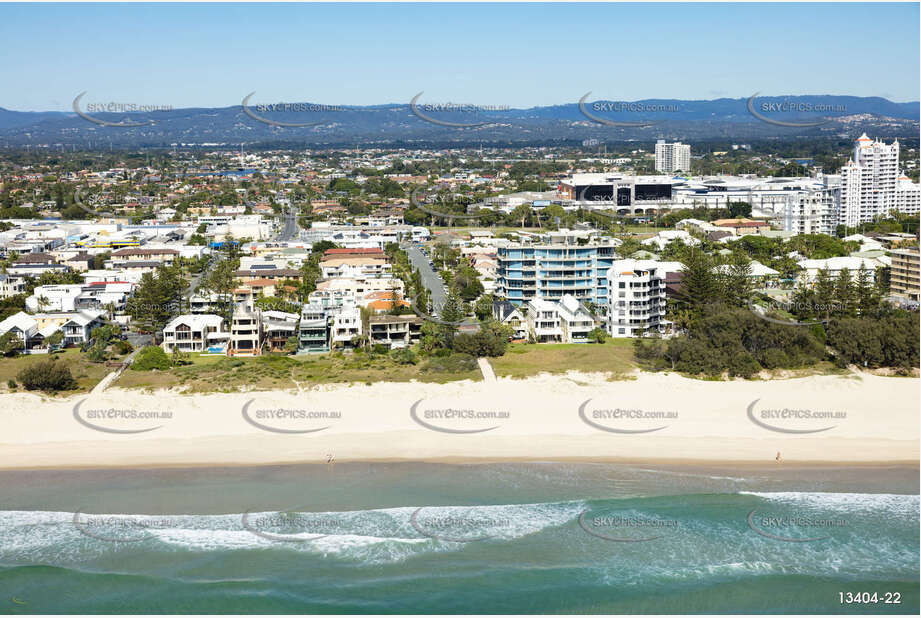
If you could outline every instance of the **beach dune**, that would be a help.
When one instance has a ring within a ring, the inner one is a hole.
[[[638,373],[633,380],[607,381],[603,375],[571,373],[565,376],[542,376],[522,380],[500,379],[494,383],[467,381],[447,384],[389,383],[325,386],[299,393],[271,392],[195,395],[117,390],[68,398],[48,398],[26,393],[0,395],[0,469],[27,468],[234,465],[373,460],[465,461],[540,460],[724,463],[827,463],[842,464],[917,463],[919,458],[919,379],[868,375],[820,376],[785,380],[712,382],[689,379],[673,374]]]

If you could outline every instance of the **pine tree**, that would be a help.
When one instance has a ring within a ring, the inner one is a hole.
[[[705,307],[710,304],[721,300],[720,287],[716,276],[713,271],[713,263],[711,258],[702,252],[693,249],[685,254],[683,261],[684,267],[681,280],[681,298],[694,315],[700,315]]]
[[[815,302],[814,306],[816,317],[820,317],[825,320],[829,320],[832,314],[832,301],[835,296],[835,284],[830,275],[826,269],[820,269],[817,274],[813,288]]]
[[[743,253],[736,252],[732,254],[724,279],[725,284],[724,293],[726,299],[729,304],[740,306],[747,306],[754,288],[751,276],[752,271],[751,260]]]
[[[856,293],[853,280],[848,269],[845,268],[840,271],[834,286],[834,311],[837,315],[851,317],[856,314]]]
[[[862,263],[857,275],[856,286],[856,294],[857,306],[860,317],[865,317],[873,315],[877,312],[880,303],[880,299],[875,286],[871,279],[870,272]]]

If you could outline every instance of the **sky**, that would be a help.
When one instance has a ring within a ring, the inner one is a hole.
[[[208,4],[0,4],[0,107],[23,111],[70,110],[75,96],[87,90],[83,101],[183,107],[219,107],[235,105],[255,90],[250,104],[304,101],[336,105],[405,104],[422,90],[420,101],[525,107],[572,103],[591,90],[592,99],[632,101],[649,98],[705,99],[808,94],[879,96],[901,102],[919,100],[919,3],[699,4]]]

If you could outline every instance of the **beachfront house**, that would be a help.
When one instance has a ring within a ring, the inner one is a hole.
[[[175,347],[184,352],[200,352],[209,348],[222,345],[229,338],[229,333],[223,330],[223,318],[217,315],[209,314],[189,314],[178,316],[169,322],[163,329],[163,341],[161,346],[165,351],[171,352]]]
[[[257,310],[249,310],[238,307],[232,315],[231,320],[229,344],[227,350],[228,355],[260,355],[264,334],[261,311]],[[293,334],[293,325],[291,330]]]
[[[416,315],[373,315],[369,317],[369,331],[370,343],[387,345],[392,349],[407,347],[418,342],[421,336],[421,330],[423,319]]]
[[[298,353],[324,352],[329,350],[330,327],[331,320],[327,309],[320,305],[307,303],[302,307],[298,331]]]

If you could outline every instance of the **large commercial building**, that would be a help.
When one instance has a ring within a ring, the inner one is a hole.
[[[892,260],[890,272],[890,295],[919,302],[919,279],[921,279],[921,271],[919,271],[919,249],[913,249],[893,250],[890,255]]]
[[[676,179],[666,176],[640,176],[612,173],[575,173],[571,178],[561,181],[558,189],[562,200],[582,205],[596,205],[603,208],[640,206],[640,213],[644,206],[654,206],[670,203],[674,196],[673,187],[684,183],[683,179]],[[629,214],[635,213],[630,209]]]
[[[658,140],[655,147],[655,170],[661,173],[673,173],[677,171],[690,172],[690,146],[680,142],[668,143],[663,140]]]
[[[661,332],[665,331],[666,277],[666,265],[653,260],[640,260],[628,259],[614,262],[607,275],[608,314],[607,319],[607,331],[614,337],[634,337],[653,332]]]
[[[497,249],[497,278],[496,293],[519,307],[533,299],[559,300],[568,293],[580,301],[603,305],[607,303],[607,272],[617,258],[615,254],[615,241],[600,240],[592,244],[580,245],[576,242],[553,243],[529,245],[514,244]]]

